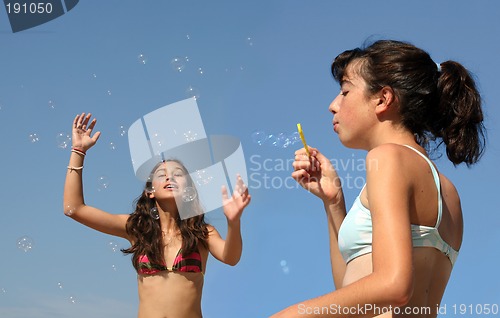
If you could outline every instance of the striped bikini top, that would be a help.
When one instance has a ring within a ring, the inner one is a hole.
[[[143,255],[139,256],[138,261],[138,274],[152,275],[163,271],[186,272],[203,273],[202,269],[202,265],[201,256],[198,250],[186,255],[182,254],[182,249],[179,250],[173,262],[172,267],[168,267],[164,264],[151,263],[147,255]]]
[[[363,206],[359,194],[350,210],[344,219],[339,230],[338,237],[338,241],[339,249],[346,263],[359,256],[372,252],[372,222],[370,210]],[[454,250],[448,243],[444,241],[440,235],[438,230],[442,217],[442,206],[441,187],[438,173],[431,161],[425,156],[417,150],[410,146],[404,145],[413,150],[427,161],[430,167],[437,188],[438,200],[438,212],[436,224],[433,226],[428,226],[411,224],[411,231],[413,247],[432,247],[437,249],[446,255],[453,266],[458,256],[458,251]]]

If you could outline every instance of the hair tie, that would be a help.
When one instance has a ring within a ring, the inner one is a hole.
[[[437,70],[440,74],[441,70],[441,64],[440,63],[436,63],[437,67]]]

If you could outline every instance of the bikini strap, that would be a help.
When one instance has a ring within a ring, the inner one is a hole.
[[[439,175],[436,169],[432,163],[429,158],[426,157],[426,156],[416,149],[408,145],[402,145],[414,151],[427,161],[431,169],[436,186],[438,194],[438,215],[436,223],[435,228],[438,228],[440,224],[442,217],[442,206],[441,187],[440,182]]]

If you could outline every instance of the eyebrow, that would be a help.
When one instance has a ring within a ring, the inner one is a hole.
[[[342,80],[340,82],[341,87],[342,85],[347,84],[353,85],[353,84],[350,80],[346,78],[342,78]]]
[[[166,174],[167,170],[168,169],[162,168],[160,169],[159,169],[154,172],[155,174],[159,172],[165,172]],[[178,170],[179,170],[184,173],[184,170],[183,169],[179,167],[176,167],[171,171],[174,172]]]

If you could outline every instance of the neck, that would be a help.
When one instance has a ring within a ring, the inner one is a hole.
[[[177,209],[175,205],[173,206],[166,204],[157,204],[158,211],[160,218],[162,231],[171,232],[175,232],[178,228],[176,220],[178,217],[178,213]]]
[[[392,126],[379,127],[378,131],[372,134],[373,138],[369,139],[365,150],[369,151],[372,149],[384,144],[390,143],[404,145],[402,144],[413,145],[417,145],[414,134],[407,129],[402,127],[396,127]]]

